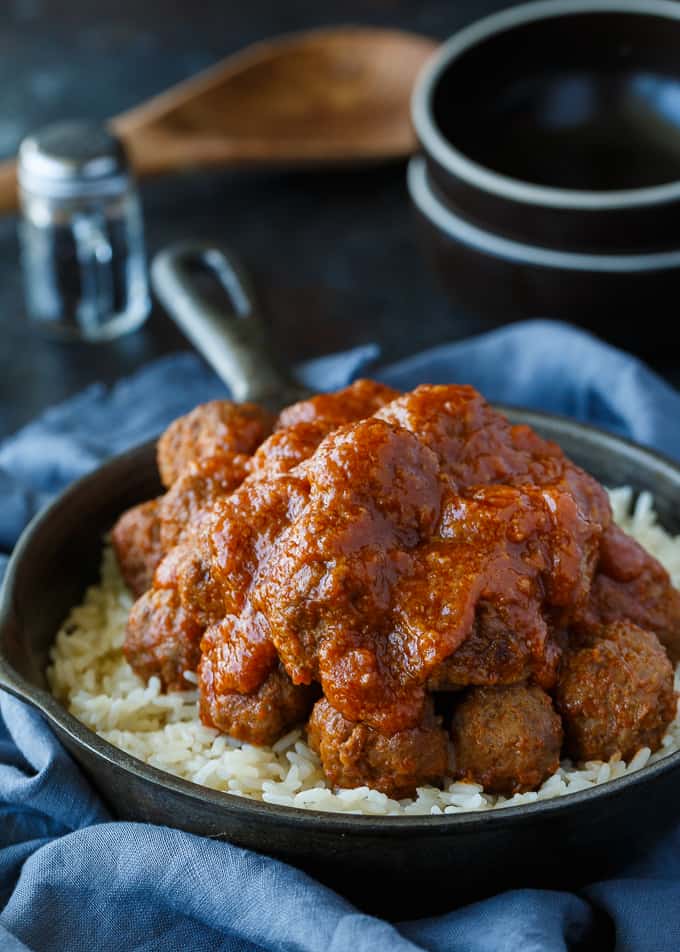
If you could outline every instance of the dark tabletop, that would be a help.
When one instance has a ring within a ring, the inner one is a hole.
[[[142,185],[149,253],[179,238],[198,237],[228,241],[240,254],[253,274],[280,350],[291,361],[369,341],[379,341],[386,360],[486,329],[477,319],[452,311],[421,255],[406,194],[403,164],[367,171],[299,173],[213,173],[187,174]],[[30,0],[8,0],[0,6],[0,154],[12,155],[24,133],[47,122],[72,116],[102,118],[118,113],[251,42],[280,33],[323,24],[356,22],[397,26],[442,38],[476,17],[507,6],[503,0],[316,0],[225,2],[221,0]],[[187,347],[186,341],[157,307],[142,330],[106,345],[64,344],[44,340],[24,321],[15,218],[0,219],[0,439],[44,408],[97,380],[110,382],[159,355]],[[680,383],[680,358],[669,349],[667,333],[628,335],[628,344],[644,339],[645,357],[675,383]],[[616,338],[611,326],[600,334]]]

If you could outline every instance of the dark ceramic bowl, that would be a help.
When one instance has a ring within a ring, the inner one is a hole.
[[[435,184],[464,216],[494,231],[532,244],[575,251],[639,251],[678,245],[680,234],[680,6],[661,0],[550,0],[518,6],[475,23],[452,37],[422,72],[413,95],[413,121]]]
[[[474,23],[451,38],[423,70],[413,95],[412,117],[426,163],[411,174],[411,193],[427,228],[437,267],[458,302],[471,312],[497,319],[551,315],[597,325],[614,316],[617,321],[634,321],[652,305],[660,320],[665,316],[663,294],[674,300],[680,281],[680,4],[656,0],[550,0],[516,7]]]
[[[613,342],[642,354],[658,352],[658,332],[667,326],[674,326],[680,289],[680,250],[642,254],[599,254],[563,251],[527,244],[483,228],[453,209],[436,188],[424,159],[417,157],[411,160],[408,171],[408,187],[415,210],[424,247],[439,278],[456,308],[467,314],[478,316],[493,324],[536,317],[560,318],[600,331]]]
[[[510,886],[571,887],[603,875],[648,847],[676,819],[680,779],[680,752],[638,772],[599,787],[561,798],[490,812],[446,816],[380,817],[346,816],[267,805],[203,788],[149,766],[110,745],[71,716],[47,690],[45,670],[55,631],[97,575],[103,536],[123,509],[160,492],[153,447],[150,443],[117,458],[69,488],[27,528],[11,559],[0,600],[0,685],[37,708],[118,817],[168,825],[219,838],[283,858],[315,874],[369,910],[401,918],[436,911]],[[524,411],[508,411],[512,419],[526,421],[543,434],[558,441],[569,455],[608,485],[628,484],[653,491],[661,521],[671,532],[680,530],[680,467],[637,446],[570,421]]]

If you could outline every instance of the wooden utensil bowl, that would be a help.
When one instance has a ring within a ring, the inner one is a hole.
[[[113,129],[125,140],[137,177],[202,167],[258,165],[285,166],[329,163],[341,165],[366,163],[407,157],[417,147],[409,115],[409,98],[416,75],[436,47],[434,40],[412,34],[379,28],[341,27],[310,31],[260,43],[226,59],[210,69],[110,121]],[[0,164],[0,212],[16,208],[16,174],[14,161]]]

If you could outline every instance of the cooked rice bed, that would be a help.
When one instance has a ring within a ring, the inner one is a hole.
[[[73,609],[56,638],[47,675],[52,690],[72,714],[106,740],[152,766],[213,789],[276,804],[323,811],[373,815],[446,814],[502,808],[573,793],[630,773],[680,748],[680,713],[672,722],[657,752],[642,748],[628,763],[616,758],[576,766],[564,758],[558,771],[534,792],[505,797],[486,794],[480,785],[447,781],[441,789],[430,786],[419,788],[416,798],[397,801],[366,787],[344,790],[329,788],[317,757],[306,743],[303,729],[293,730],[271,747],[262,748],[244,744],[203,725],[197,715],[197,689],[161,694],[159,678],[153,676],[146,685],[131,669],[122,655],[125,625],[133,599],[123,584],[113,553],[108,547],[104,552],[100,584],[89,589],[82,604]],[[615,520],[664,564],[676,586],[680,587],[680,536],[674,538],[658,525],[650,493],[642,493],[634,503],[631,488],[610,491]],[[680,663],[676,669],[676,690],[680,690]],[[188,687],[197,677],[187,674]]]

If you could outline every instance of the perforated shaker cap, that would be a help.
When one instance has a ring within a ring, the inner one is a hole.
[[[126,153],[122,142],[102,124],[89,121],[71,121],[52,124],[31,134],[24,139],[19,149],[18,178],[20,186],[28,192],[45,197],[72,198],[80,196],[112,195],[124,191],[129,185],[130,171]]]

